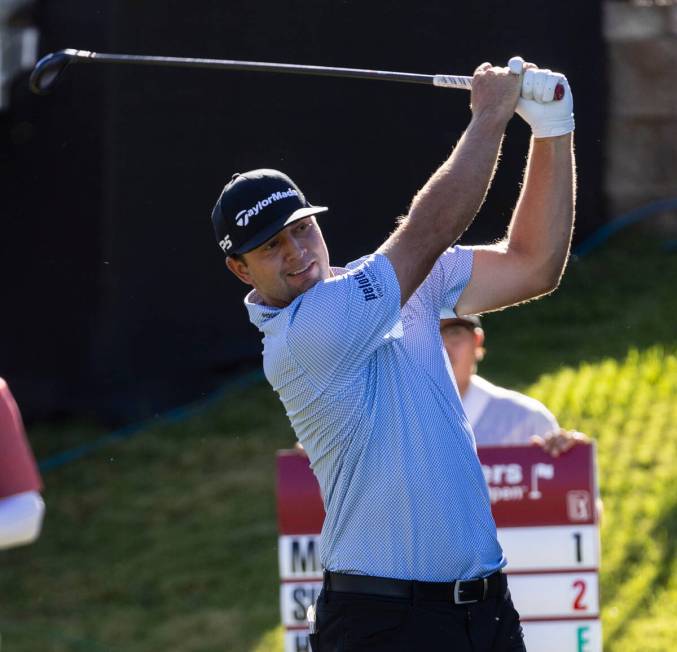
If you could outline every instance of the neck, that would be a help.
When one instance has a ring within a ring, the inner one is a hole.
[[[460,381],[457,381],[457,384],[460,396],[463,398],[467,391],[469,387],[470,381],[470,377],[468,377]]]

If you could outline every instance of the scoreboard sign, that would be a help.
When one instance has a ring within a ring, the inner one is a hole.
[[[531,652],[602,652],[598,578],[600,550],[594,444],[579,444],[556,459],[533,446],[491,447],[477,449],[487,483],[499,539],[508,561],[506,568],[512,599],[521,616],[527,649]],[[277,507],[278,517],[281,620],[285,628],[285,652],[311,652],[307,636],[306,610],[316,599],[322,587],[322,570],[319,557],[319,535],[325,515],[317,481],[302,450],[278,451],[277,460]]]

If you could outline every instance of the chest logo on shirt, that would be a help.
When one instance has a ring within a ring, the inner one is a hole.
[[[362,269],[353,276],[356,281],[360,290],[362,291],[365,301],[373,300],[379,298],[383,295],[382,289],[379,284],[375,283],[373,278],[364,271]]]

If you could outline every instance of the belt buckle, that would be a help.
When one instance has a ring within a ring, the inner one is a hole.
[[[456,581],[454,585],[453,596],[455,604],[466,604],[475,603],[485,599],[488,591],[488,581],[486,577],[482,578],[476,578],[478,579],[482,579],[483,585],[482,598],[473,599],[465,600],[461,599],[460,594],[462,591],[461,585],[466,582],[471,582],[477,580],[466,580],[464,581],[460,580]]]

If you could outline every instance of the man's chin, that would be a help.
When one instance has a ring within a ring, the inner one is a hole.
[[[308,271],[299,277],[287,277],[286,283],[290,293],[290,302],[313,287],[323,279],[323,269],[315,262]],[[331,274],[327,273],[324,278],[329,278]]]
[[[319,274],[315,277],[311,277],[306,279],[297,286],[291,288],[295,298],[299,296],[314,287],[317,283],[321,281]]]

